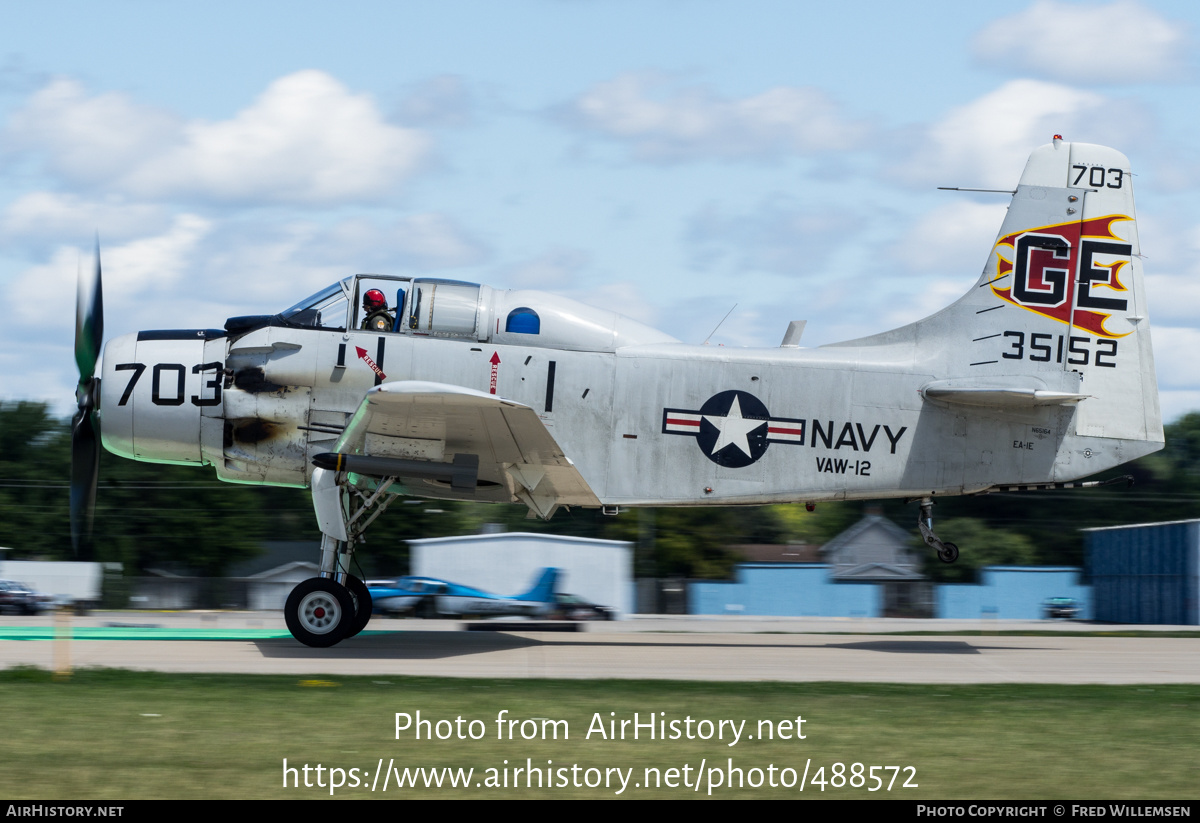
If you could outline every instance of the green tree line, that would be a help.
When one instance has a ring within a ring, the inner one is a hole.
[[[525,507],[398,498],[374,524],[359,558],[368,576],[406,573],[409,539],[473,533],[492,522],[509,531],[533,531],[635,542],[635,573],[640,576],[728,577],[737,558],[728,547],[738,544],[824,543],[858,520],[864,511],[862,502],[820,503],[812,514],[799,504],[746,507],[666,508],[634,510],[609,518],[593,510],[560,511],[550,522],[526,518]],[[221,483],[210,469],[134,462],[105,453],[102,457],[92,548],[94,559],[123,562],[128,574],[156,568],[213,576],[224,575],[233,563],[256,554],[265,540],[316,540],[320,537],[307,490]],[[930,557],[929,572],[940,580],[971,580],[980,566],[995,564],[1081,565],[1084,557],[1081,528],[1200,517],[1200,413],[1193,413],[1166,427],[1166,449],[1109,473],[1134,475],[1134,487],[1110,486],[1095,489],[995,494],[940,499],[934,511],[936,533],[963,549],[958,563],[947,566]],[[69,520],[70,421],[56,419],[42,402],[0,402],[0,543],[9,558],[73,559]],[[883,501],[883,514],[916,534],[917,506],[899,501]]]

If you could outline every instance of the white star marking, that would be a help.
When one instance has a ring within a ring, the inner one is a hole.
[[[728,445],[734,445],[748,457],[752,457],[747,435],[761,427],[767,425],[767,421],[744,418],[741,412],[739,398],[735,395],[734,400],[726,416],[720,417],[705,415],[704,419],[716,427],[720,434],[712,450],[712,454],[716,454]]]

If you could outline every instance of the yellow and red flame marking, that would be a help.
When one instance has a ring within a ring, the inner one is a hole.
[[[1134,219],[1125,215],[1110,215],[1103,217],[1028,228],[1000,238],[995,246],[998,262],[996,275],[992,287],[993,293],[1010,304],[1037,313],[1100,337],[1117,338],[1126,336],[1130,333],[1118,334],[1107,331],[1103,325],[1112,315],[1108,313],[1076,308],[1072,319],[1072,310],[1075,300],[1075,283],[1079,260],[1080,240],[1085,237],[1120,241],[1124,240],[1112,232],[1112,223]],[[1007,275],[1012,275],[1014,268],[1013,261],[1005,257],[1001,248],[1006,246],[1014,252],[1017,239],[1026,233],[1043,233],[1059,235],[1069,243],[1069,258],[1065,266],[1070,273],[1067,288],[1067,298],[1061,306],[1051,308],[1030,306],[1017,302],[1011,295],[1012,286],[1011,279],[1007,288],[1000,288],[995,284]],[[1108,284],[1095,283],[1093,288],[1104,285],[1116,291],[1125,292],[1128,288],[1119,281],[1120,270],[1129,260],[1122,260],[1109,264],[1094,263],[1095,267],[1112,269]]]

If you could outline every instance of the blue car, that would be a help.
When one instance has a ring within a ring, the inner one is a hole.
[[[556,609],[555,588],[559,572],[558,568],[546,568],[541,571],[532,588],[524,593],[510,596],[498,595],[436,578],[409,576],[390,581],[369,581],[368,586],[375,614],[410,615],[423,618],[475,616],[546,616]]]

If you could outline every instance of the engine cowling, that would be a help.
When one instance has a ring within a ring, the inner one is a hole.
[[[113,339],[105,346],[100,408],[101,436],[104,447],[115,454],[143,461],[178,464],[208,464],[202,445],[205,418],[220,426],[224,373],[224,342],[222,333],[206,329],[133,333]]]

